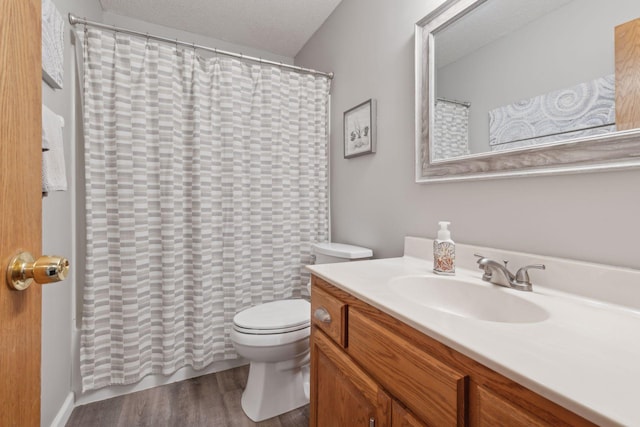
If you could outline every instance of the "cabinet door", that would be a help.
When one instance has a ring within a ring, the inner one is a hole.
[[[332,427],[336,426],[363,427],[387,427],[391,425],[391,399],[378,385],[316,327],[312,331],[311,362],[311,401],[310,426],[315,427]]]
[[[352,359],[361,366],[387,390],[422,420],[431,426],[467,426],[467,417],[468,375],[434,357],[420,347],[397,334],[377,321],[375,317],[358,311],[350,306],[348,312],[348,343],[347,352]]]
[[[394,400],[392,406],[392,427],[428,427],[419,420],[411,413],[400,404]]]

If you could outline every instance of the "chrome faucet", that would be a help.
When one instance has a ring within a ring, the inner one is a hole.
[[[508,261],[503,261],[504,265],[478,254],[474,255],[479,258],[477,262],[480,269],[484,271],[482,280],[498,285],[507,287],[523,291],[532,291],[532,284],[529,277],[528,270],[533,268],[545,270],[546,266],[542,264],[534,264],[519,268],[515,275],[509,271],[507,265]]]

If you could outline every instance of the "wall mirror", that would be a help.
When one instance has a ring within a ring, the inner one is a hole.
[[[430,182],[613,169],[640,166],[640,11],[640,0],[449,0],[416,24],[416,182]]]

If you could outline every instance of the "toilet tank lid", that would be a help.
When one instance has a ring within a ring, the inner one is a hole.
[[[373,256],[373,253],[371,249],[351,245],[331,242],[324,242],[322,243],[317,243],[312,246],[315,253],[336,257],[348,259],[354,259],[369,258]]]

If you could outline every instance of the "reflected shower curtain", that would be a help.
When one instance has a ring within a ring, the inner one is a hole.
[[[300,295],[308,279],[302,266],[310,261],[310,243],[328,240],[328,192],[327,123],[328,79],[222,57],[202,58],[195,51],[109,31],[87,29],[77,35],[83,46],[83,86],[86,192],[86,273],[83,302],[81,342],[81,372],[84,391],[114,384],[130,384],[151,373],[171,374],[185,365],[199,370],[214,361],[236,358],[229,336],[235,312],[258,303]]]
[[[435,113],[433,137],[432,160],[443,160],[470,154],[468,129],[469,123],[469,107],[460,103],[437,99],[435,103]]]

